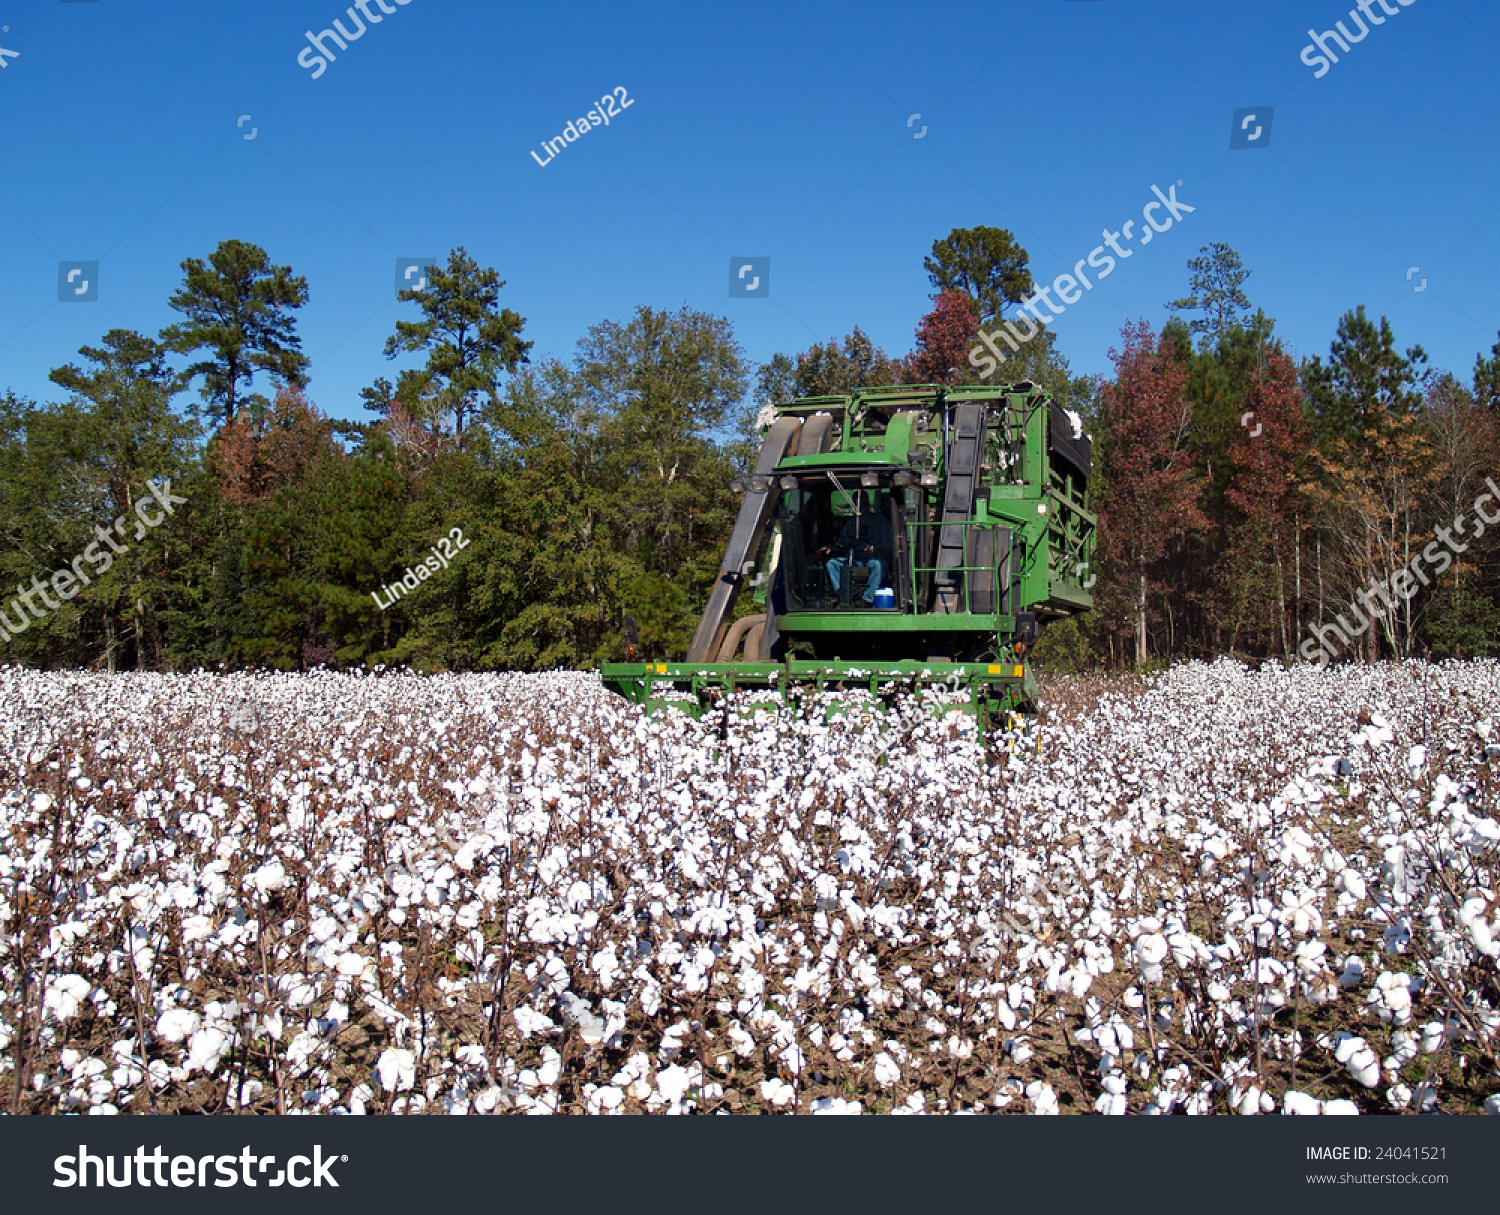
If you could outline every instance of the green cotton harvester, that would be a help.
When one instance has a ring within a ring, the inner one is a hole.
[[[720,569],[685,660],[609,663],[601,671],[605,686],[645,706],[676,704],[694,713],[732,693],[758,693],[735,700],[770,706],[804,692],[866,689],[883,702],[905,689],[943,688],[948,705],[975,714],[982,725],[1036,708],[1037,687],[1025,655],[1045,621],[1090,609],[1095,519],[1086,509],[1092,446],[1077,417],[1028,381],[1011,385],[947,388],[931,385],[880,387],[777,404],[751,474],[732,483],[744,499]],[[741,594],[748,591],[762,611],[735,616]],[[627,620],[628,659],[637,657],[633,624]]]

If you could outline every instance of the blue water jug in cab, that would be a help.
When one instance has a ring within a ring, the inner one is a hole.
[[[874,599],[874,606],[876,610],[891,609],[895,607],[895,598],[894,591],[889,588],[881,588],[876,591]]]

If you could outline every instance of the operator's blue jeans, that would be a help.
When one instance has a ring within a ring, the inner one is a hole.
[[[868,580],[863,597],[863,602],[867,605],[873,606],[876,591],[883,585],[884,562],[876,557],[854,560],[843,557],[834,557],[829,559],[826,565],[835,594],[841,596],[843,592],[843,579],[846,566],[850,564],[866,566],[869,572]]]

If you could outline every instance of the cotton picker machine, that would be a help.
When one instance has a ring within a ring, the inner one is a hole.
[[[1005,387],[893,386],[778,404],[750,475],[731,483],[745,497],[709,599],[684,662],[630,661],[603,666],[605,686],[648,707],[673,704],[695,713],[729,695],[766,708],[812,691],[866,689],[879,701],[902,691],[943,688],[949,704],[977,716],[981,726],[1036,708],[1037,686],[1025,655],[1046,620],[1089,609],[1095,520],[1085,507],[1092,447],[1077,418],[1028,381]],[[763,612],[735,617],[737,598],[748,588]],[[627,621],[628,659],[638,657],[632,625]]]

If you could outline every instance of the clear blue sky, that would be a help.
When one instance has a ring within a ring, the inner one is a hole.
[[[1066,271],[1170,184],[1195,211],[1135,253],[1055,322],[1061,349],[1079,373],[1106,373],[1122,322],[1142,316],[1158,328],[1188,286],[1186,262],[1211,240],[1232,244],[1253,273],[1245,287],[1297,356],[1326,353],[1340,314],[1358,304],[1390,317],[1399,345],[1424,344],[1434,364],[1466,377],[1500,327],[1499,5],[1492,0],[1416,0],[1372,29],[1319,78],[1299,58],[1309,35],[1350,21],[1354,0],[984,0],[980,3],[510,5],[479,0],[410,0],[367,30],[316,78],[296,57],[337,16],[353,31],[342,0],[0,0],[0,128],[0,386],[43,401],[61,396],[46,374],[116,326],[154,334],[178,317],[165,302],[182,281],[180,262],[232,237],[256,243],[309,280],[311,301],[298,315],[314,401],[334,417],[362,417],[357,390],[396,368],[380,352],[397,319],[417,312],[393,299],[397,257],[440,257],[459,244],[508,282],[500,299],[524,317],[533,355],[567,356],[592,323],[628,320],[639,304],[727,315],[748,356],[758,363],[860,327],[891,354],[906,353],[931,292],[921,261],[953,227],[1008,227],[1028,251],[1039,281]],[[530,154],[620,85],[636,103],[541,166]],[[770,298],[729,299],[730,256],[771,256]],[[58,302],[59,259],[100,260],[98,302]],[[1274,106],[1269,147],[1229,150],[1234,110]]]

